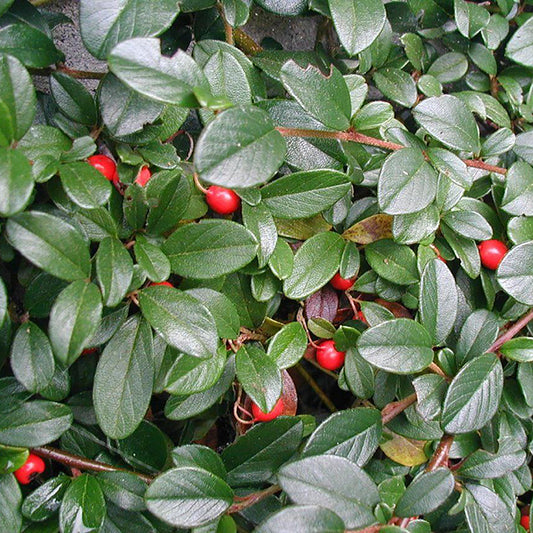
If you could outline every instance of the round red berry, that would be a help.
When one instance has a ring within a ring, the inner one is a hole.
[[[336,349],[333,339],[329,339],[321,342],[316,350],[316,360],[321,367],[330,370],[336,370],[342,367],[345,359],[345,353]]]
[[[482,265],[491,270],[496,270],[506,254],[508,250],[507,246],[501,241],[494,239],[484,241],[478,245]]]
[[[521,518],[520,522],[521,526],[529,532],[530,530],[530,519],[529,514],[525,514],[521,516]]]
[[[334,277],[330,281],[331,286],[335,289],[345,291],[349,289],[353,286],[355,282],[355,278],[351,278],[347,279],[343,278],[339,273],[336,273]]]
[[[217,186],[211,186],[207,189],[206,196],[206,201],[210,208],[215,212],[219,214],[232,214],[240,207],[241,201],[238,195],[233,191],[229,189]]]
[[[148,166],[143,166],[140,170],[134,182],[143,187],[147,184],[151,177],[151,172]]]
[[[150,283],[150,286],[163,286],[174,287],[173,284],[168,281],[165,281],[161,282],[154,282]]]
[[[271,411],[267,413],[263,412],[256,404],[252,402],[252,413],[255,421],[263,422],[267,422],[273,420],[279,416],[283,414],[284,406],[282,398],[279,398],[275,405]]]
[[[82,355],[89,355],[98,352],[98,348],[96,347],[89,347],[91,348],[87,348],[82,351]]]
[[[38,456],[32,453],[30,453],[24,465],[15,471],[14,474],[16,478],[20,483],[25,485],[30,483],[38,474],[44,472],[45,468],[45,464],[43,460]]]
[[[93,155],[88,158],[88,162],[101,173],[109,180],[113,182],[118,182],[119,178],[118,179],[117,168],[115,162],[110,158],[104,155]]]

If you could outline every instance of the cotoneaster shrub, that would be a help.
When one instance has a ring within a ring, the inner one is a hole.
[[[271,38],[258,45],[242,29],[253,7],[251,0],[80,0],[80,36],[91,55],[107,62],[108,73],[83,72],[54,45],[53,28],[70,20],[23,0],[0,0],[0,530],[4,533],[158,532],[229,533],[456,532],[497,533],[523,531],[529,522],[533,422],[533,8],[531,1],[373,0],[256,0],[256,5],[284,16],[313,14],[320,17],[315,50],[285,51]],[[99,79],[95,95],[80,80],[84,77]]]

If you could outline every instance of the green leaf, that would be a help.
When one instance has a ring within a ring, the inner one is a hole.
[[[474,117],[464,103],[456,97],[449,95],[445,95],[438,97],[433,97],[422,101],[413,111],[414,119],[431,135],[448,147],[477,154],[480,150],[479,132]]]
[[[171,271],[170,262],[167,257],[158,246],[155,245],[138,236],[134,248],[135,256],[138,264],[144,271],[149,279],[155,282],[161,282],[166,280],[169,276]]]
[[[164,243],[162,249],[170,260],[172,271],[182,276],[203,279],[215,278],[238,270],[252,261],[256,254],[257,244],[254,235],[241,225],[232,221],[216,219],[204,220],[197,224],[188,224],[179,228]]]
[[[91,209],[96,208],[107,203],[111,195],[111,183],[97,170],[92,166],[85,162],[74,162],[61,165],[59,170],[63,187],[69,198],[78,205],[83,208]]]
[[[467,493],[472,497],[465,507],[465,513],[467,522],[471,532],[496,533],[510,533],[515,531],[514,517],[509,508],[500,496],[485,486],[480,485],[466,484]]]
[[[0,112],[2,119],[0,123],[0,146],[10,145],[12,141],[21,139],[31,126],[35,113],[36,100],[34,87],[29,73],[15,57],[4,55],[0,57]]]
[[[468,69],[468,59],[464,54],[457,52],[449,52],[438,57],[432,64],[426,73],[432,76],[441,83],[449,83],[457,81],[465,75]]]
[[[334,455],[347,458],[362,468],[366,464],[377,450],[382,431],[381,416],[379,410],[366,408],[358,408],[356,409],[348,409],[329,416],[312,434],[306,444],[302,453],[303,457],[322,455]]]
[[[271,213],[262,202],[253,207],[243,202],[242,209],[243,222],[245,226],[256,238],[259,243],[259,248],[257,254],[260,269],[265,266],[275,251],[278,239],[277,229]]]
[[[14,338],[11,350],[11,367],[16,378],[28,391],[35,393],[39,392],[48,386],[54,374],[55,366],[52,350],[48,338],[37,325],[31,322],[27,322],[20,326]]]
[[[274,407],[282,392],[282,383],[281,374],[276,362],[269,358],[265,353],[263,349],[256,345],[250,344],[241,346],[236,355],[236,367],[237,377],[245,391],[252,400],[264,412],[270,412]]]
[[[222,4],[224,8],[225,15],[228,22],[231,26],[236,27],[244,25],[248,19],[250,12],[250,3],[246,0],[222,0]]]
[[[389,155],[382,167],[379,177],[378,186],[378,200],[383,213],[394,215],[412,213],[422,210],[434,200],[437,190],[437,175],[431,166],[425,161],[424,154],[417,148],[405,148]]]
[[[384,95],[385,97],[394,101],[405,107],[412,107],[415,103],[418,95],[415,82],[411,76],[406,72],[398,68],[387,67],[376,71],[373,76],[377,87]]]
[[[469,173],[465,163],[457,156],[448,150],[436,147],[432,147],[427,149],[427,154],[431,162],[438,171],[446,176],[457,185],[467,190],[472,186],[473,178]]]
[[[176,527],[185,528],[195,527],[207,524],[223,514],[233,502],[233,491],[223,480],[211,473],[200,468],[188,467],[179,467],[169,470],[155,479],[146,492],[145,499],[148,510],[157,517]]]
[[[486,425],[497,411],[503,388],[503,370],[499,360],[494,354],[484,354],[468,362],[454,378],[448,389],[443,408],[442,419],[443,428],[447,433],[462,434],[477,430]]]
[[[304,355],[308,342],[304,327],[298,322],[292,322],[287,324],[272,337],[268,346],[267,355],[274,360],[280,369],[285,369],[294,366]]]
[[[499,478],[505,476],[511,472],[517,470],[524,462],[526,458],[526,453],[522,450],[501,450],[496,454],[483,450],[479,449],[467,457],[461,465],[457,472],[461,475],[468,478],[481,480]]]
[[[235,378],[235,366],[234,357],[230,357],[227,361],[222,375],[214,386],[204,391],[187,396],[171,396],[165,406],[165,416],[172,420],[185,420],[203,412],[215,404],[228,389]]]
[[[84,45],[91,54],[99,59],[105,60],[109,53],[117,43],[133,37],[150,37],[158,35],[170,27],[179,10],[175,0],[162,0],[152,5],[132,0],[94,0],[82,0],[80,7],[80,29]]]
[[[196,107],[198,103],[194,92],[195,88],[209,89],[208,83],[203,73],[192,57],[180,50],[173,56],[169,58],[161,54],[159,39],[137,37],[122,42],[115,46],[109,54],[108,61],[111,72],[126,85],[143,96],[158,102],[167,103],[185,107]]]
[[[451,230],[466,238],[482,241],[491,239],[493,234],[492,228],[485,218],[477,212],[462,210],[455,210],[449,212],[442,218],[442,222],[446,224]]]
[[[416,410],[425,421],[433,420],[440,415],[442,409],[442,405],[447,388],[447,384],[444,378],[435,374],[426,374],[418,377],[413,380],[413,386],[417,395],[417,399]]]
[[[529,19],[513,34],[506,47],[506,55],[515,62],[527,67],[533,67],[533,20]]]
[[[367,261],[373,270],[381,277],[393,283],[400,285],[409,285],[418,281],[418,273],[415,254],[408,246],[400,245],[389,239],[382,239],[369,244],[365,248],[365,253]]]
[[[318,170],[305,171],[289,174],[272,182],[261,189],[262,198],[263,202],[270,211],[274,217],[285,219],[297,219],[310,217],[331,207],[339,200],[352,188],[346,174],[331,170]]]
[[[499,331],[499,322],[496,316],[492,313],[484,309],[480,309],[471,313],[463,323],[455,349],[458,364],[461,365],[481,355],[487,351],[495,341]]]
[[[208,471],[221,478],[225,479],[227,475],[226,469],[221,457],[218,453],[204,445],[192,444],[175,447],[171,454],[174,465],[179,467],[183,466],[198,467]]]
[[[349,55],[355,55],[366,49],[376,40],[383,28],[386,21],[386,13],[382,0],[328,0],[329,9],[338,35],[341,43]]]
[[[302,15],[307,9],[307,0],[256,0],[256,3],[266,10],[275,14],[289,16]]]
[[[283,65],[280,72],[281,80],[287,90],[308,113],[329,128],[340,131],[347,129],[350,125],[351,109],[350,95],[345,81],[339,70],[332,65],[329,72],[326,76],[316,67],[309,65],[305,68],[300,67],[295,61],[291,60]]]
[[[133,275],[133,262],[130,255],[122,243],[117,239],[111,237],[106,237],[100,243],[96,257],[96,271],[100,288],[104,302],[107,307],[116,307],[122,300],[125,296],[131,283]]]
[[[22,517],[20,511],[20,506],[22,502],[22,496],[19,484],[13,475],[9,474],[0,476],[0,500],[2,504],[0,507],[0,528],[5,531],[19,532],[22,528]]]
[[[506,174],[505,191],[501,204],[501,208],[508,213],[512,215],[523,216],[533,216],[533,209],[531,205],[533,201],[533,168],[528,164],[524,162],[518,161],[511,166]]]
[[[132,473],[115,471],[101,472],[97,474],[97,479],[105,497],[120,508],[132,511],[144,511],[146,508],[144,501],[144,497],[147,487],[146,482]]]
[[[151,398],[154,375],[152,337],[150,326],[137,315],[133,315],[125,322],[107,345],[98,363],[94,380],[93,396],[96,415],[99,426],[109,438],[122,439],[133,433],[140,423],[146,412]]]
[[[303,505],[286,507],[275,513],[270,515],[255,529],[255,533],[278,533],[284,530],[297,532],[298,531],[304,531],[307,533],[342,533],[346,530],[343,521],[334,513],[328,509],[319,506]]]
[[[103,307],[99,290],[94,284],[79,280],[71,284],[62,291],[55,301],[50,313],[49,332],[50,339],[56,359],[64,365],[69,366],[80,356],[84,348],[88,347],[90,341],[97,329],[101,319]]]
[[[181,175],[181,171],[177,170],[157,173],[153,176],[146,186],[146,199],[150,207],[147,219],[147,232],[159,235],[164,233],[174,228],[185,214],[190,202],[192,193],[189,181],[185,176]]]
[[[11,244],[24,256],[30,261],[43,270],[61,279],[72,281],[89,277],[90,271],[90,260],[88,244],[83,238],[80,232],[71,225],[59,218],[43,212],[29,211],[11,217],[6,224],[7,235]]]
[[[8,412],[3,413],[0,419],[0,443],[9,446],[34,447],[40,446],[56,440],[72,425],[72,412],[68,406],[53,402],[39,400],[23,403]]]
[[[19,151],[6,148],[0,146],[0,216],[5,217],[11,216],[23,210],[30,198],[34,188],[34,183],[31,166],[27,158]]]
[[[429,333],[435,346],[442,345],[453,328],[458,310],[458,297],[455,279],[446,265],[440,259],[435,259],[427,263],[421,279],[419,307],[421,323]]]
[[[240,319],[236,307],[228,297],[221,293],[203,286],[202,288],[190,289],[185,292],[201,302],[210,312],[213,316],[216,324],[219,337],[226,339],[234,339],[238,336],[240,329]]]
[[[0,327],[4,322],[4,321],[8,315],[8,294],[4,282],[0,277]]]
[[[366,361],[379,368],[395,374],[409,374],[418,372],[429,366],[433,359],[432,340],[430,334],[423,326],[412,320],[402,318],[390,320],[366,330],[362,333],[357,342],[357,348],[360,354]]]
[[[462,0],[454,0],[454,10],[455,18],[459,32],[467,38],[472,38],[484,28],[489,23],[490,17],[489,11],[482,6]]]
[[[276,131],[272,122],[266,112],[256,107],[243,106],[229,109],[217,115],[202,132],[196,144],[194,162],[201,179],[209,183],[229,188],[247,188],[267,182],[276,172],[284,160],[286,149],[285,139]]]
[[[59,509],[65,493],[71,482],[71,478],[61,473],[58,477],[51,478],[27,496],[23,502],[21,510],[23,515],[30,520],[40,522],[52,517]]]
[[[497,278],[498,282],[504,291],[518,301],[527,305],[533,305],[533,241],[528,241],[512,248],[504,257],[497,271]]]
[[[195,298],[179,290],[165,286],[153,286],[142,290],[139,294],[139,300],[141,311],[151,325],[165,340],[169,344],[190,355],[201,358],[210,358],[216,351],[218,343],[218,338],[215,321],[208,309]]]
[[[60,527],[62,533],[76,533],[81,531],[92,532],[99,531],[104,521],[106,514],[106,505],[103,493],[99,484],[96,478],[88,474],[84,474],[74,479],[68,488],[64,496],[60,509],[59,518]]]
[[[527,337],[516,337],[505,342],[499,349],[499,350],[506,358],[520,362],[533,362],[533,338]]]
[[[64,60],[64,56],[55,46],[51,38],[50,38],[38,29],[28,24],[18,22],[5,25],[0,29],[0,54],[5,54],[13,56],[27,67],[42,68],[58,62]]]
[[[282,488],[294,503],[301,505],[318,505],[334,511],[344,522],[346,527],[350,529],[359,529],[373,524],[375,520],[373,509],[380,499],[376,486],[370,477],[359,467],[347,459],[331,455],[320,455],[297,460],[283,466],[278,473],[279,482]]]
[[[54,72],[50,78],[50,88],[52,96],[62,113],[74,121],[89,126],[96,124],[98,119],[96,105],[90,93],[81,82],[66,74],[61,72]]]
[[[450,470],[446,468],[440,468],[430,472],[425,472],[418,476],[414,479],[400,498],[395,507],[395,514],[400,517],[407,517],[427,514],[437,509],[446,501],[453,491],[455,482],[454,477]]]
[[[340,235],[330,232],[323,232],[310,238],[299,248],[294,257],[294,266],[291,275],[284,280],[283,291],[288,298],[296,300],[304,299],[322,287],[331,279],[338,269],[344,246],[344,242]]]
[[[292,272],[294,264],[294,255],[292,250],[285,240],[278,238],[275,248],[268,262],[269,267],[278,279],[283,280],[289,277]]]
[[[185,396],[200,393],[214,386],[222,374],[226,363],[226,350],[222,347],[218,349],[214,356],[208,359],[202,359],[181,353],[173,353],[174,361],[172,365],[166,374],[164,382],[164,389],[171,394]],[[175,350],[167,346],[167,350]]]
[[[449,228],[446,224],[441,224],[441,230],[442,234],[453,251],[456,256],[460,259],[462,268],[463,268],[469,277],[474,278],[479,277],[481,266],[479,251],[476,242],[472,239],[461,236]]]
[[[246,486],[265,482],[270,479],[280,466],[289,460],[297,451],[303,436],[303,422],[296,417],[282,417],[265,424],[258,424],[253,427],[223,451],[222,457],[228,473],[228,482],[233,486]]]

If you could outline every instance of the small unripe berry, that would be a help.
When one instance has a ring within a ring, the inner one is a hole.
[[[334,277],[330,281],[331,286],[335,289],[345,291],[349,289],[353,286],[355,282],[355,278],[351,278],[347,279],[343,278],[339,273],[336,273]]]
[[[206,194],[206,202],[213,211],[219,214],[232,214],[240,207],[241,201],[238,195],[233,191],[229,189],[213,185],[208,188]]]
[[[99,154],[91,156],[87,160],[89,164],[95,168],[109,180],[115,183],[119,181],[116,164],[112,159],[104,155]]]
[[[151,172],[148,166],[143,166],[140,170],[135,180],[135,184],[136,183],[142,187],[143,187],[147,184],[151,177]]]
[[[279,398],[275,405],[271,411],[267,413],[263,412],[256,404],[252,402],[252,413],[255,421],[261,422],[265,422],[273,420],[282,414],[284,409],[284,406],[282,398]]]
[[[320,343],[316,350],[316,360],[321,367],[330,370],[337,370],[343,366],[345,358],[345,353],[336,349],[334,341],[331,338]]]
[[[478,247],[480,253],[480,257],[482,265],[491,270],[496,270],[506,254],[508,250],[507,246],[503,242],[496,239],[481,242]]]
[[[36,476],[44,471],[46,467],[44,461],[38,456],[32,453],[30,453],[26,461],[23,466],[22,466],[14,472],[15,477],[20,483],[25,485],[30,483]]]

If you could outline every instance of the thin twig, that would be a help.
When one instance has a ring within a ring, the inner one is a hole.
[[[55,72],[61,72],[65,73],[74,78],[81,79],[102,79],[108,72],[90,71],[72,69],[62,65],[60,65],[55,68],[45,67],[47,68],[30,68],[29,70],[32,75],[43,76],[47,76]]]
[[[533,318],[533,307],[520,319],[514,324],[504,333],[499,337],[496,340],[493,345],[486,351],[495,353],[504,343],[511,339],[523,329]]]
[[[234,41],[233,28],[228,22],[226,18],[222,4],[218,3],[217,2],[217,7],[222,21],[223,21],[225,33],[225,38],[227,43],[231,45],[234,45]]]
[[[411,405],[416,402],[417,398],[416,392],[398,401],[390,403],[383,408],[381,412],[382,424],[387,424]]]
[[[256,492],[242,498],[235,497],[236,502],[232,504],[227,511],[227,514],[231,514],[240,512],[245,509],[250,507],[269,496],[273,495],[280,491],[281,489],[279,485],[272,485],[272,486],[262,491]]]
[[[432,362],[428,367],[428,368],[431,372],[436,374],[444,378],[445,379],[449,379],[447,375],[444,372],[436,363]]]
[[[450,435],[445,434],[441,439],[433,455],[426,468],[426,472],[430,472],[444,466],[447,467],[448,463],[450,450],[453,443],[454,437]]]
[[[193,179],[194,183],[198,190],[204,194],[208,193],[207,192],[207,188],[203,187],[199,180],[198,175],[196,172],[193,175]]]
[[[253,56],[263,51],[263,48],[257,43],[247,34],[243,30],[239,28],[235,28],[233,32],[233,36],[235,41],[236,46],[246,54],[252,56]]]
[[[324,392],[317,383],[314,379],[300,363],[295,366],[297,370],[307,382],[319,397],[332,413],[337,411],[336,407],[330,399]]]
[[[135,475],[147,483],[151,483],[154,477],[134,471],[114,466],[97,461],[92,460],[61,450],[46,446],[32,448],[32,452],[41,457],[59,462],[68,466],[71,468],[76,468],[83,471],[86,470],[100,472],[111,472],[115,471],[122,472],[126,472]]]

